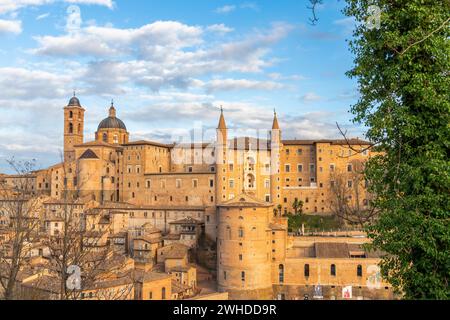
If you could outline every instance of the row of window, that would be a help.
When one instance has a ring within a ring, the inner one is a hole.
[[[285,265],[281,264],[279,266],[279,282],[282,283],[284,282],[284,266]],[[304,267],[304,277],[309,277],[310,275],[310,266],[309,264],[305,264]],[[335,264],[331,264],[330,267],[330,275],[332,276],[336,276],[337,271],[336,266]],[[362,269],[362,265],[357,265],[356,271],[356,275],[359,277],[362,277],[362,273],[363,273]]]
[[[199,186],[199,180],[197,179],[192,179],[191,182],[191,187],[194,188],[198,188]],[[182,179],[176,179],[175,182],[175,187],[178,189],[182,188]],[[166,187],[166,180],[164,179],[160,181],[160,189],[165,189]],[[152,186],[152,180],[148,179],[150,180],[146,180],[146,188],[151,188]],[[209,182],[209,187],[212,188],[214,187],[214,179],[209,179],[208,184]],[[138,181],[136,185],[139,189],[140,185]],[[131,188],[131,183],[128,183],[128,187]]]

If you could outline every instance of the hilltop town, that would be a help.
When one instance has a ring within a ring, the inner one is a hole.
[[[94,141],[84,141],[85,108],[75,94],[64,108],[64,150],[62,162],[40,171],[21,163],[13,163],[16,175],[0,175],[0,294],[10,299],[126,300],[237,299],[390,299],[394,297],[391,285],[381,279],[378,265],[382,253],[368,250],[369,241],[361,228],[372,216],[367,183],[361,173],[365,161],[376,154],[369,142],[358,139],[298,140],[284,140],[276,112],[267,137],[229,137],[224,110],[220,111],[216,141],[170,144],[152,141],[133,141],[124,122],[118,118],[116,108],[112,102],[106,118],[99,123]],[[334,227],[325,227],[324,221],[335,221]],[[320,224],[313,228],[312,219],[319,219]]]

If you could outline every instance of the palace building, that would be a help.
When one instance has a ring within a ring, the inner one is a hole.
[[[283,140],[282,128],[275,112],[272,126],[267,137],[229,137],[224,111],[220,111],[216,140],[209,143],[171,144],[152,141],[133,141],[124,122],[118,118],[116,107],[111,103],[107,117],[99,123],[94,141],[84,141],[84,120],[86,109],[75,95],[64,109],[64,158],[61,164],[34,173],[35,191],[49,195],[55,202],[63,201],[69,192],[81,201],[96,202],[100,210],[116,210],[120,216],[126,215],[123,225],[129,230],[149,225],[161,231],[165,241],[179,241],[190,247],[203,235],[217,244],[217,287],[220,292],[228,292],[231,299],[271,299],[277,296],[294,297],[319,283],[330,286],[329,290],[351,283],[364,291],[368,275],[366,271],[378,258],[365,252],[360,243],[353,242],[325,243],[311,238],[307,244],[289,236],[286,214],[298,211],[293,204],[302,202],[301,212],[305,214],[328,214],[332,212],[334,178],[338,172],[344,175],[346,187],[351,188],[353,184],[361,184],[361,190],[365,189],[364,180],[351,180],[359,162],[363,164],[373,154],[369,142],[358,139]],[[364,207],[368,201],[363,197],[353,198],[349,196],[347,201],[359,201]],[[336,281],[336,275],[344,274],[346,280]]]

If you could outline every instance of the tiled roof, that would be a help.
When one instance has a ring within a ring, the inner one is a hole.
[[[174,243],[174,244],[164,247],[158,250],[158,255],[160,252],[164,252],[163,253],[162,257],[165,259],[179,259],[183,258],[187,255],[189,248],[185,245],[178,243]]]

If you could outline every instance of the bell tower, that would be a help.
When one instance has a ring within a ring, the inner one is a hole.
[[[84,115],[85,109],[81,105],[79,100],[76,96],[74,91],[74,96],[70,100],[68,105],[64,109],[64,162],[71,162],[75,161],[75,151],[74,146],[83,143],[84,121]]]
[[[277,205],[281,204],[281,169],[280,171],[281,163],[281,151],[283,147],[281,137],[281,131],[279,126],[277,114],[274,109],[274,118],[271,132],[270,133],[271,155],[271,166],[270,164],[271,172],[271,199],[273,204]]]
[[[220,203],[226,200],[226,191],[227,164],[227,155],[228,151],[227,134],[227,128],[224,115],[223,109],[221,106],[221,112],[218,126],[216,132],[217,135],[216,140],[216,179],[217,177],[216,186],[216,203]]]

